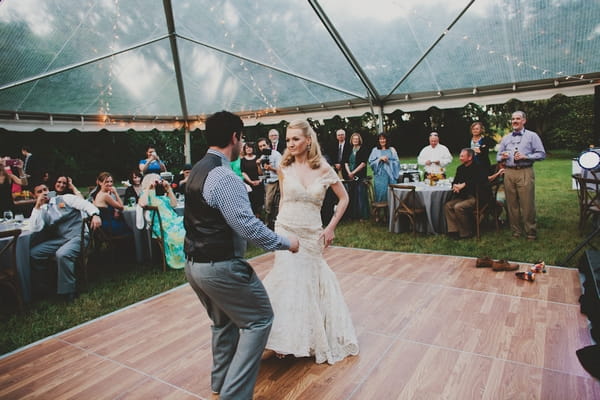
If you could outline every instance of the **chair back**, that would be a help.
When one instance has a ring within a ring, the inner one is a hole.
[[[393,190],[391,190],[396,204],[396,208],[401,207],[404,211],[409,212],[414,209],[418,206],[415,192],[417,188],[413,185],[391,184],[388,186]],[[402,196],[397,192],[392,189],[408,190],[407,196]]]
[[[600,179],[592,178],[585,177],[580,174],[573,174],[572,177],[576,180],[580,214],[579,226],[580,230],[584,229],[588,218],[595,214],[600,214]]]
[[[163,227],[162,220],[159,208],[156,206],[147,205],[142,207],[144,213],[146,224],[146,228],[148,232],[150,239],[156,241],[162,253],[162,257],[163,271],[166,271],[165,237],[164,229]],[[159,229],[155,229],[156,226]]]
[[[12,230],[0,231],[0,239],[13,237],[4,243],[0,244],[0,284],[9,287],[14,293],[18,303],[19,310],[23,310],[23,298],[20,284],[18,280],[17,261],[17,242],[18,238],[22,232],[20,229],[14,229]]]

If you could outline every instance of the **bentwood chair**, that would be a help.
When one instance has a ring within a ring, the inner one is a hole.
[[[392,221],[394,223],[404,215],[409,221],[411,225],[413,233],[416,235],[416,224],[418,218],[425,215],[425,208],[421,207],[418,202],[416,196],[416,187],[412,185],[390,184],[389,187],[390,188],[394,199],[395,207],[393,212]],[[402,191],[408,191],[407,195],[403,195]],[[399,188],[399,191],[394,190]]]
[[[154,206],[147,205],[143,207],[146,222],[146,226],[148,233],[151,242],[155,242],[160,250],[162,258],[162,262],[163,272],[165,272],[167,266],[165,248],[165,235],[162,222],[161,216],[158,207]],[[153,228],[158,225],[158,230]]]
[[[365,183],[367,186],[368,196],[371,210],[371,214],[374,218],[376,222],[382,221],[383,223],[387,222],[388,202],[384,201],[376,202],[375,200],[374,189],[372,179],[367,179]]]
[[[481,227],[482,223],[489,217],[491,217],[495,223],[496,231],[499,231],[500,226],[499,221],[499,217],[503,207],[504,206],[497,201],[497,194],[500,184],[494,184],[486,197],[482,198],[480,190],[476,190],[476,203],[473,211],[474,215],[476,230],[476,236],[478,240],[480,239]]]
[[[19,229],[0,231],[0,239],[13,237],[5,243],[0,244],[0,284],[9,288],[14,294],[17,300],[17,304],[20,311],[23,311],[23,297],[18,277],[17,264],[17,258],[16,247],[18,238],[22,231]]]
[[[593,178],[588,178],[584,177],[580,174],[574,174],[571,176],[575,179],[577,186],[577,191],[579,203],[579,227],[580,231],[584,231],[587,220],[592,217],[600,215],[600,180]]]

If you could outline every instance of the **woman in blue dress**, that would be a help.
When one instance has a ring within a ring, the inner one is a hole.
[[[388,137],[382,133],[378,135],[378,143],[377,147],[373,148],[369,157],[369,164],[373,170],[374,178],[374,202],[387,202],[388,185],[396,183],[399,175],[399,159],[396,150],[388,145]]]
[[[177,204],[177,200],[168,181],[162,180],[158,174],[147,174],[142,181],[142,193],[138,201],[139,206],[143,207],[147,205],[156,206],[160,213],[164,235],[165,258],[170,268],[177,269],[182,269],[185,265],[185,256],[183,248],[184,244],[185,232],[183,221],[183,216],[179,216],[175,210]],[[152,229],[152,234],[154,238],[160,237],[160,228],[158,219],[155,217]]]
[[[102,222],[102,228],[111,236],[118,236],[132,234],[131,230],[126,224],[122,214],[124,207],[123,202],[113,184],[113,176],[108,172],[101,172],[97,178],[97,186],[92,195],[92,203],[99,209]]]

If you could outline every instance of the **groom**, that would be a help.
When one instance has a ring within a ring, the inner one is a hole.
[[[206,119],[206,138],[209,148],[205,156],[192,169],[186,185],[184,219],[186,234],[184,248],[187,258],[185,270],[186,276],[212,321],[212,341],[213,363],[211,377],[211,386],[213,393],[220,393],[220,399],[252,399],[262,353],[266,344],[272,324],[273,313],[268,296],[261,282],[250,265],[243,259],[246,239],[267,250],[283,250],[298,251],[299,243],[297,237],[283,237],[270,230],[253,214],[244,184],[230,168],[230,162],[237,159],[241,151],[243,122],[239,117],[226,111],[221,111]]]

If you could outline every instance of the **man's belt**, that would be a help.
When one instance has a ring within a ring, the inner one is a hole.
[[[234,257],[209,257],[201,255],[198,255],[194,256],[187,256],[186,258],[187,260],[192,262],[193,263],[211,263],[224,261],[232,259]]]
[[[505,168],[512,169],[523,169],[530,168],[533,166],[531,165],[525,165],[521,166],[508,166]]]

